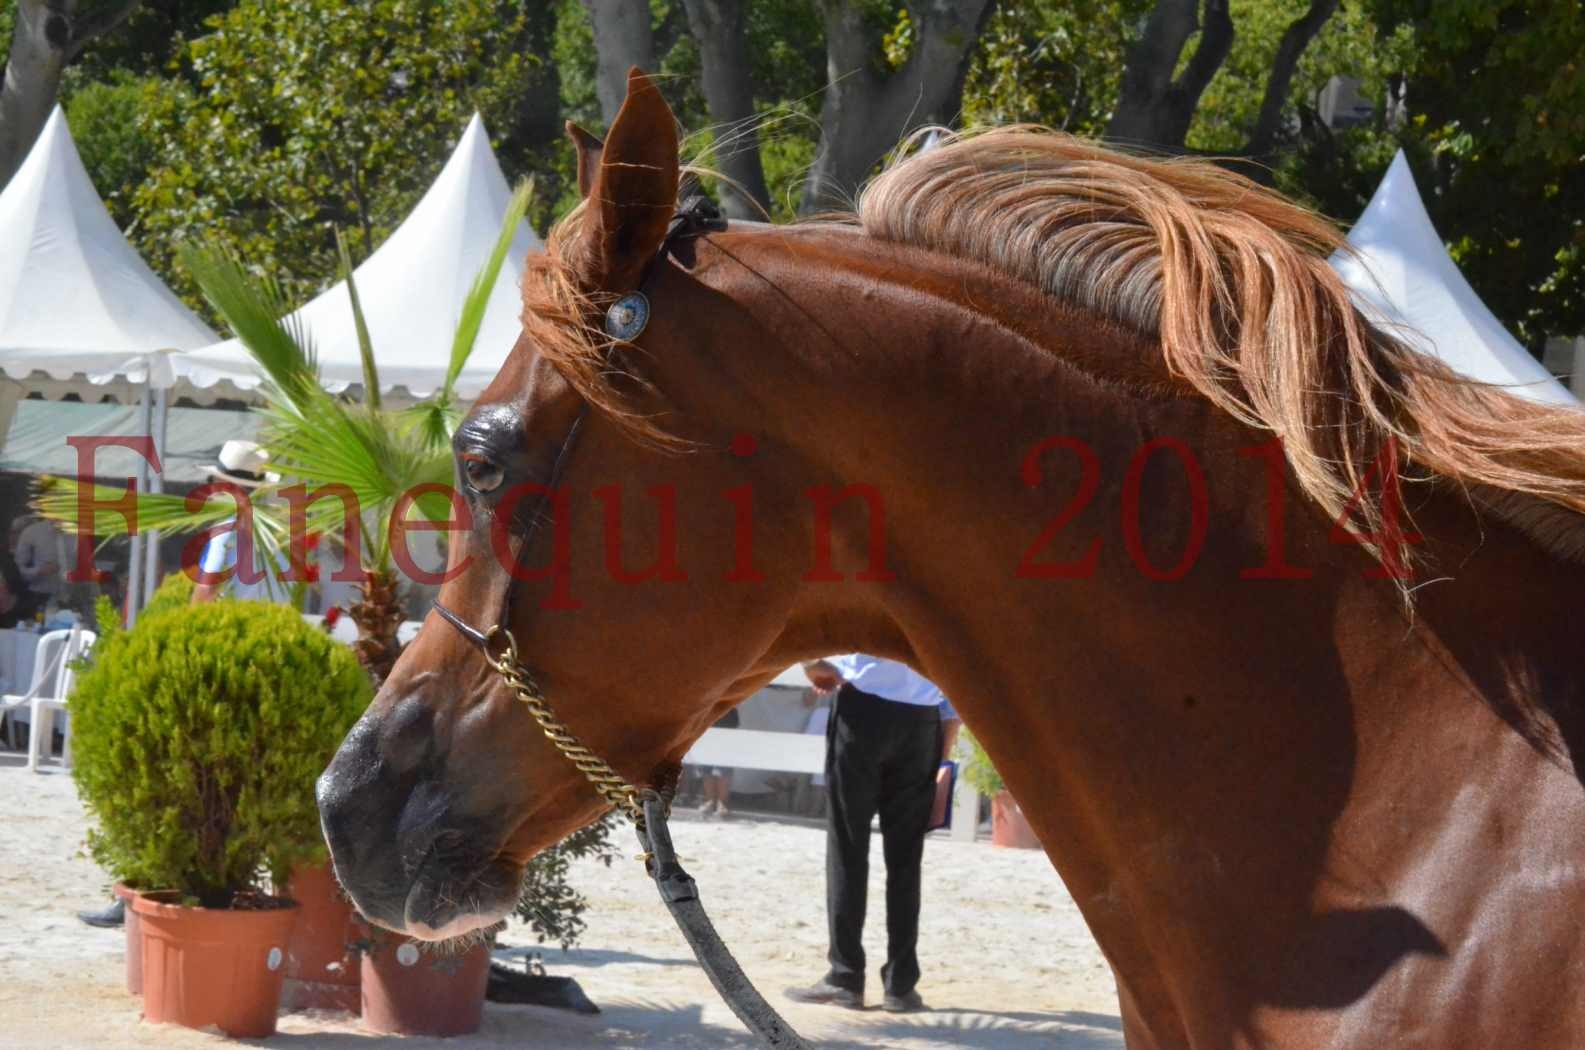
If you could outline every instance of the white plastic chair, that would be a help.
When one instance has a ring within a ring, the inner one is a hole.
[[[63,719],[63,741],[62,766],[69,769],[71,761],[70,722],[65,716],[66,702],[75,679],[72,664],[85,654],[96,640],[95,632],[74,627],[69,629],[48,632],[40,636],[36,650],[32,680],[27,693],[0,696],[0,714],[9,715],[11,746],[17,748],[17,715],[24,709],[28,710],[30,724],[27,768],[36,772],[49,753],[56,713],[60,712]]]

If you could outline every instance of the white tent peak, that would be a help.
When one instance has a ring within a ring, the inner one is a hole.
[[[126,241],[93,186],[70,135],[63,112],[57,104],[26,159],[0,195],[0,370],[19,380],[38,370],[59,381],[84,373],[95,384],[122,378],[138,383],[169,384],[169,375],[149,376],[151,364],[162,359],[158,351],[183,350],[212,343],[216,335],[174,295]]]
[[[455,327],[467,292],[495,244],[511,194],[489,142],[482,118],[475,112],[438,177],[401,225],[353,272],[383,388],[402,388],[422,398],[443,382]],[[492,291],[472,356],[457,383],[457,394],[471,398],[493,379],[519,336],[519,283],[527,253],[543,246],[525,222],[519,231]],[[315,346],[324,385],[336,391],[362,382],[361,358],[345,281],[337,283],[294,312]],[[207,387],[224,380],[247,390],[259,385],[258,367],[235,338],[184,356],[178,369],[194,386]]]
[[[1330,260],[1367,316],[1423,352],[1430,353],[1469,378],[1509,388],[1513,393],[1547,403],[1578,404],[1571,394],[1514,339],[1478,297],[1448,253],[1430,218],[1401,149],[1347,239],[1354,252],[1338,251]]]

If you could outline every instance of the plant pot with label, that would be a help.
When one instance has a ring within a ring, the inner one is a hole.
[[[215,1027],[232,1038],[261,1038],[275,1032],[287,947],[298,912],[294,903],[277,898],[238,895],[230,908],[205,908],[182,903],[178,892],[139,895],[130,906],[139,914],[143,965],[144,1020],[156,1023],[173,1023],[194,1028]]]
[[[490,963],[490,945],[482,941],[460,953],[435,950],[434,946],[383,930],[373,930],[364,945],[361,963],[362,1012],[364,1026],[374,1032],[408,1035],[453,1036],[476,1032],[482,1020]]]

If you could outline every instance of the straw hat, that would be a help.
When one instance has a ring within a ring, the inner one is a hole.
[[[224,443],[218,456],[218,462],[207,468],[210,477],[250,488],[279,481],[281,476],[266,471],[268,456],[256,442],[232,438]]]

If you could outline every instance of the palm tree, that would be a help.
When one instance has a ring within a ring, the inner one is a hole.
[[[359,513],[349,520],[341,499],[321,498],[307,505],[307,533],[357,552],[364,573],[359,600],[347,611],[359,630],[355,652],[378,686],[401,650],[395,633],[402,619],[403,586],[393,561],[392,524],[403,495],[418,485],[452,482],[450,440],[461,414],[454,386],[472,351],[492,289],[528,205],[533,186],[525,182],[513,195],[493,250],[468,291],[453,338],[445,381],[431,398],[400,412],[382,405],[378,371],[345,246],[341,243],[341,270],[351,301],[365,376],[361,402],[328,393],[321,385],[310,333],[289,313],[273,280],[252,278],[237,259],[209,247],[188,247],[180,255],[204,294],[264,372],[261,444],[278,479],[260,486],[251,497],[253,535],[268,564],[288,565],[290,529],[285,501],[274,497],[292,486],[344,486]],[[196,510],[187,509],[185,496],[139,494],[137,527],[178,533],[202,531],[237,515],[232,500],[212,499]],[[35,503],[41,513],[75,531],[80,481],[45,477]],[[419,515],[433,522],[446,521],[451,513],[450,500],[436,491],[411,503]],[[126,534],[127,522],[117,511],[99,511],[92,525],[96,535]],[[115,499],[117,490],[98,489],[97,498]]]

